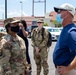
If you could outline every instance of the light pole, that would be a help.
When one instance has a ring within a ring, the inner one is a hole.
[[[41,1],[43,0],[32,0],[32,16],[34,16],[34,3],[44,3],[44,15],[46,12],[46,0]]]
[[[20,1],[21,7],[21,18],[22,20],[23,12],[22,14],[23,10],[23,3],[24,2]]]
[[[5,0],[5,19],[7,19],[7,0]]]

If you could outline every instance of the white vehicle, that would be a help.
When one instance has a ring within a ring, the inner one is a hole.
[[[47,29],[47,30],[51,28],[52,27],[47,26],[43,26],[43,28]]]
[[[61,32],[63,28],[63,27],[58,28],[60,29]]]
[[[51,33],[52,37],[52,40],[57,40],[61,32],[62,31],[58,28],[52,28],[52,27],[49,29],[47,30]]]
[[[0,32],[2,32],[6,31],[4,27],[0,27]]]

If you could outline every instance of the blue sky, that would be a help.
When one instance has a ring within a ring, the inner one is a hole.
[[[22,15],[25,16],[31,16],[32,14],[32,0],[11,0],[7,0],[7,10],[8,8],[7,12],[8,12],[7,16],[10,17],[21,16],[21,12],[24,14]],[[49,12],[53,11],[53,7],[55,6],[59,7],[57,6],[60,6],[65,3],[69,3],[73,5],[75,8],[76,6],[76,0],[46,0],[46,12]],[[35,10],[34,13],[35,16],[44,16],[44,3],[35,3],[34,6],[35,6],[34,9]],[[0,0],[0,19],[4,19],[5,17],[5,0]],[[24,11],[21,11],[21,6],[21,5],[20,1],[22,1],[22,10]],[[33,0],[36,1],[45,1],[43,0]]]

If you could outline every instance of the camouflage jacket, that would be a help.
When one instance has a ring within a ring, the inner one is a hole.
[[[42,29],[40,30],[37,28],[33,29],[33,30],[31,34],[32,46],[35,47],[39,47],[39,49],[43,49],[42,48],[47,46],[48,36],[48,32],[45,28],[44,35],[44,40],[42,37]]]
[[[20,38],[17,34],[16,38],[11,36],[12,35],[8,34],[4,37],[5,38],[1,40],[2,44],[1,49],[2,50],[4,54],[3,53],[1,58],[0,58],[2,61],[2,63],[10,62],[11,66],[13,63],[14,67],[11,68],[13,68],[23,65],[27,66],[26,65],[27,61],[26,63],[26,58],[25,47],[26,49],[25,44],[22,38]],[[18,65],[17,66],[17,64],[18,64]]]

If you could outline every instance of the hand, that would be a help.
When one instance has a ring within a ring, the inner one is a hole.
[[[35,47],[36,51],[36,53],[39,53],[40,49],[37,47]]]
[[[31,71],[29,70],[31,66],[31,64],[28,64],[26,70],[27,72]]]
[[[64,74],[69,72],[70,71],[68,67],[69,66],[59,66],[57,67],[58,69],[58,73],[60,74]]]
[[[22,23],[19,23],[19,27],[22,29],[24,29],[24,27]]]

